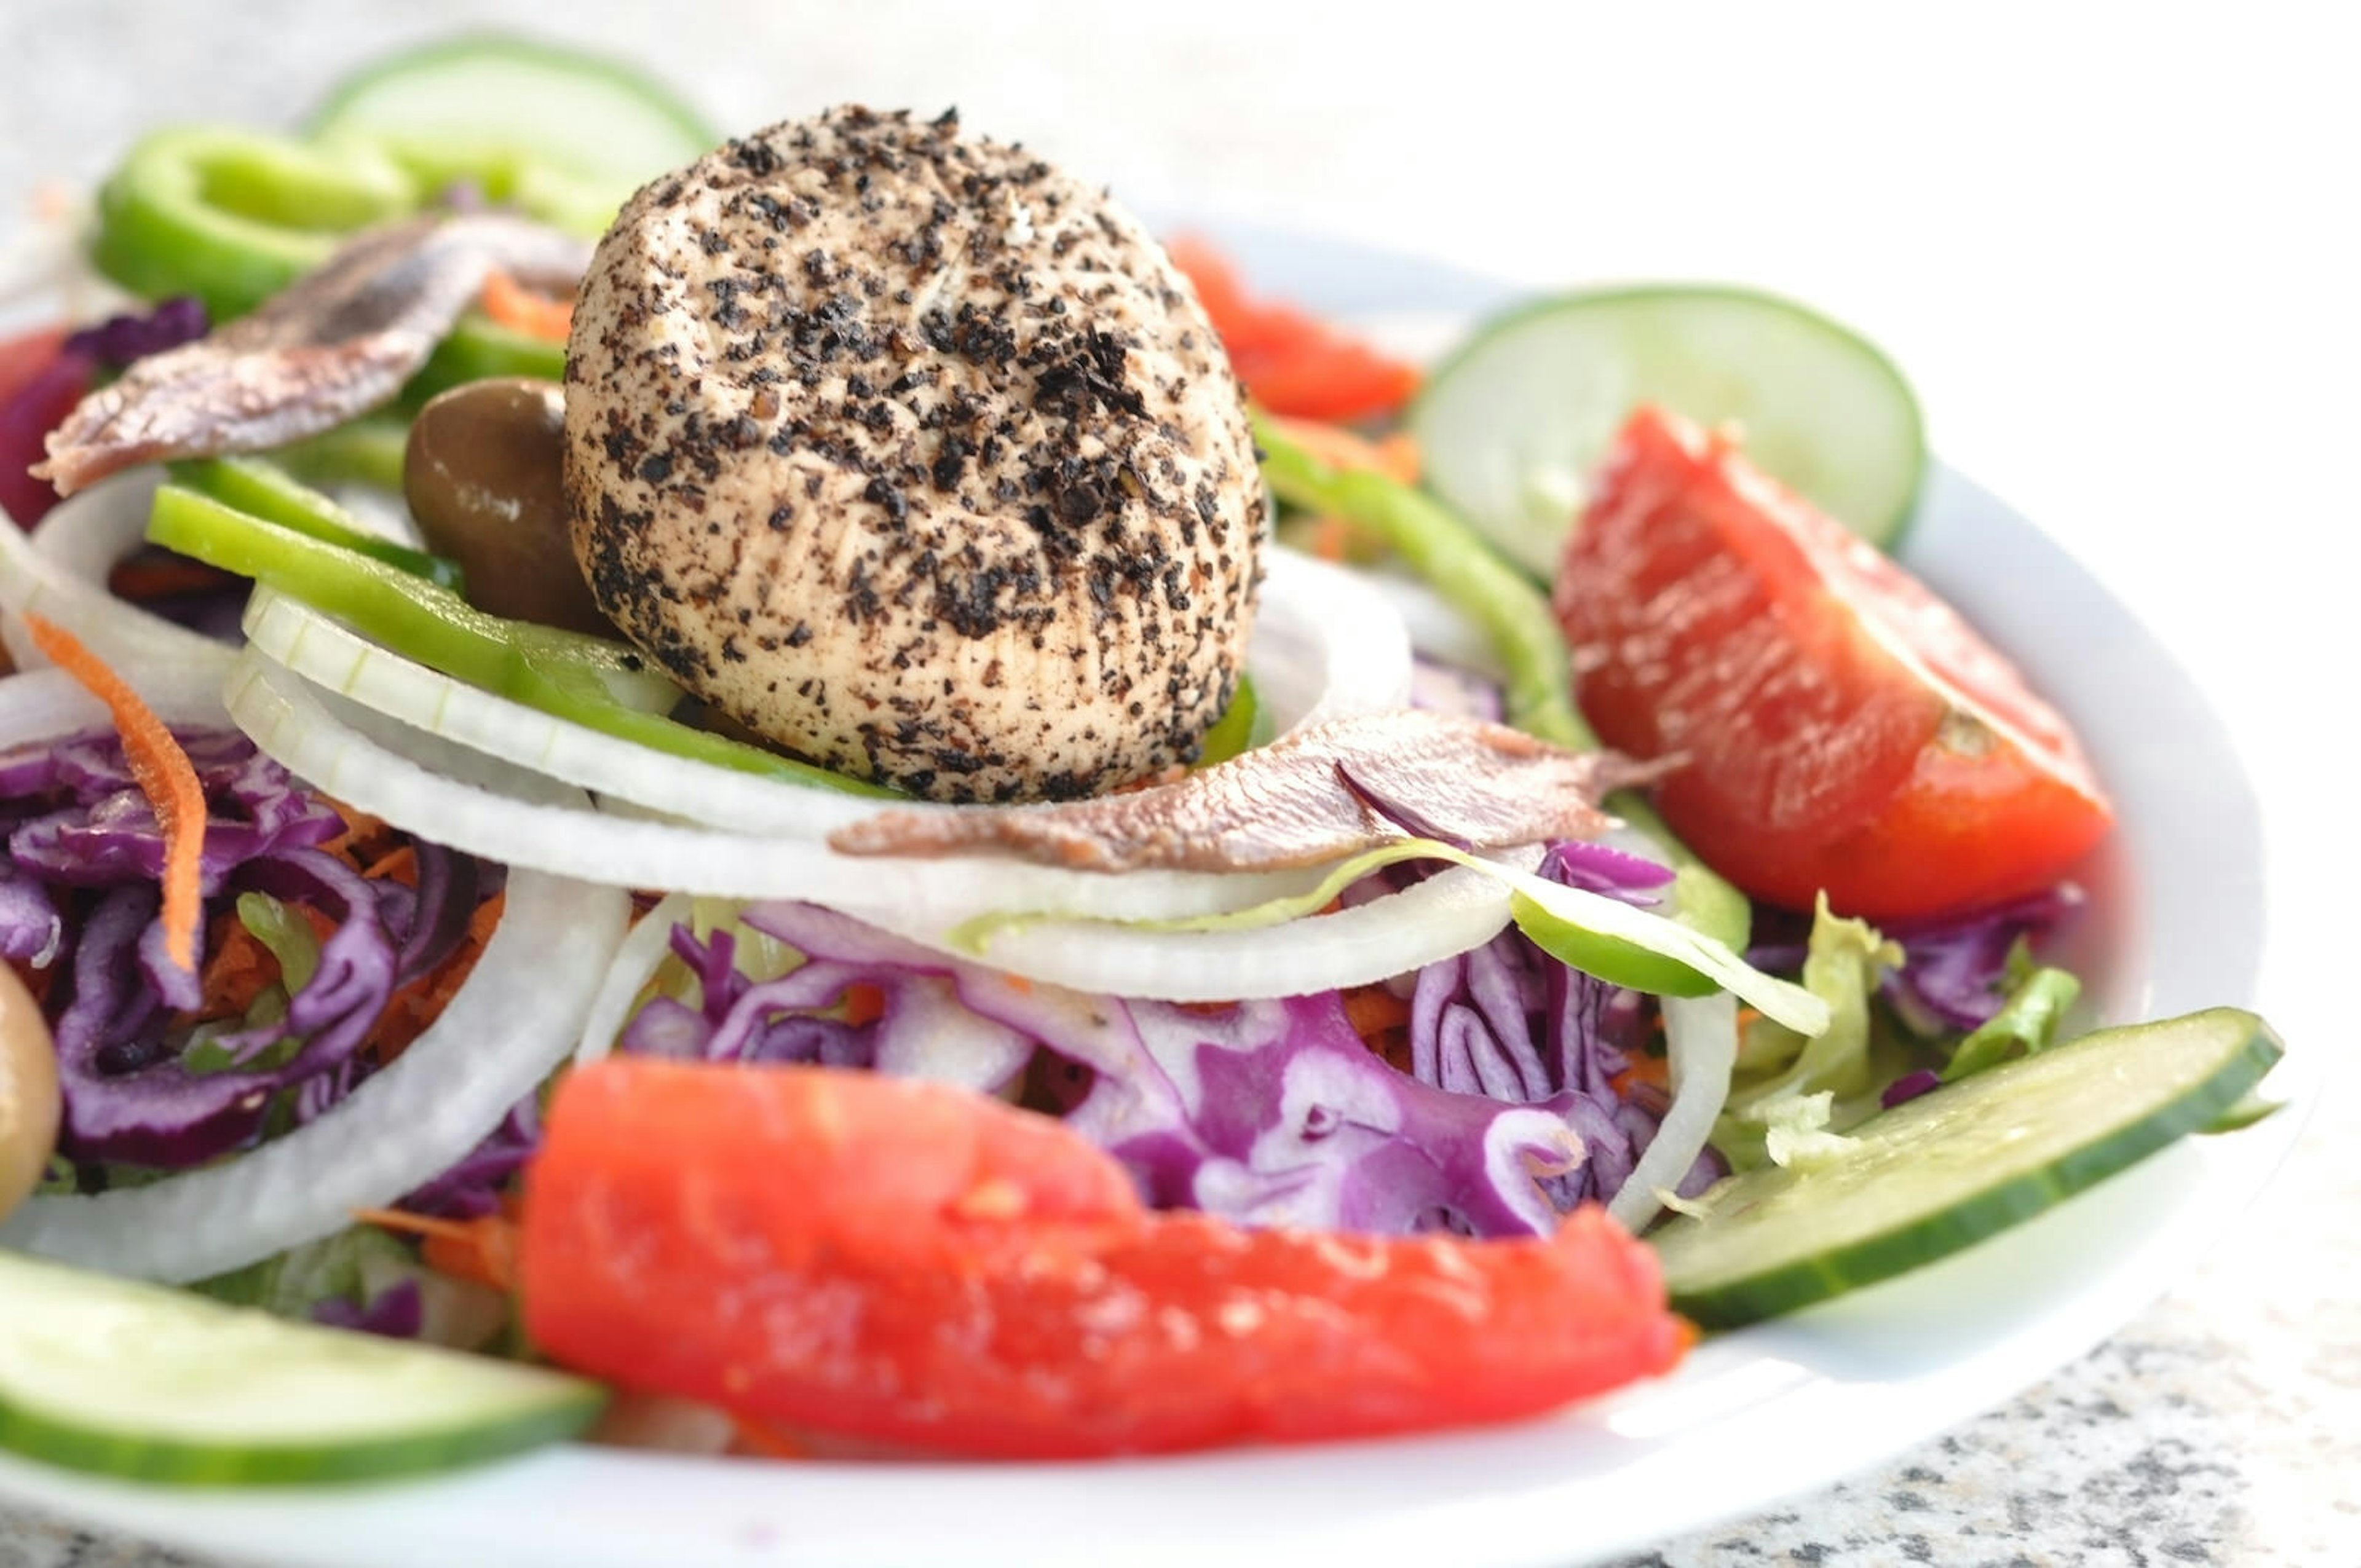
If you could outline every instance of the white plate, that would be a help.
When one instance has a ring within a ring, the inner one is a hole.
[[[332,1490],[192,1494],[127,1486],[0,1460],[0,1496],[240,1562],[395,1568],[441,1562],[641,1568],[651,1563],[715,1564],[1380,1563],[1568,1568],[1834,1481],[1991,1406],[2086,1350],[2148,1301],[2270,1178],[2316,1092],[2317,1058],[2283,1063],[2269,1087],[2300,1105],[2235,1138],[2189,1140],[2029,1224],[1904,1279],[1702,1345],[1674,1377],[1533,1424],[1461,1436],[1082,1465],[969,1466],[706,1462],[570,1447],[438,1481]],[[2221,724],[2164,648],[2058,546],[2001,502],[1956,474],[1936,474],[1904,557],[2020,663],[2076,724],[2117,803],[2122,827],[2085,876],[2095,894],[2070,943],[2103,1018],[2122,1021],[2250,1001],[2264,935],[2258,806]],[[1396,319],[1482,308],[1494,293],[1481,280],[1308,239],[1229,231],[1250,277],[1334,312]]]

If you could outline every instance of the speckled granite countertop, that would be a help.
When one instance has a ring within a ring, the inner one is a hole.
[[[2152,238],[2133,212],[2082,228],[2075,104],[2043,71],[2109,82],[2158,153],[2111,174],[2254,227],[2322,179],[2352,129],[2326,120],[2334,51],[2295,44],[2247,75],[2239,46],[2144,25],[2138,48],[2164,51],[2154,70],[2118,73],[2116,30],[2043,13],[2037,38],[1961,30],[1883,33],[1895,13],[1876,5],[1813,8],[1816,33],[1790,16],[1712,54],[1626,6],[1569,26],[1629,31],[1499,55],[1478,26],[1343,38],[1323,22],[1316,68],[1282,47],[1284,5],[1214,0],[1150,16],[1080,3],[986,7],[569,0],[566,27],[610,49],[642,50],[736,120],[851,96],[930,105],[955,98],[974,118],[1107,173],[1132,197],[1163,204],[1220,193],[1233,209],[1400,244],[1404,192],[1453,192],[1449,223],[1422,226],[1415,244],[1470,265],[1535,257],[1524,274],[1721,273],[1847,301],[1919,377],[1946,448],[2048,521],[2186,650],[2217,692],[2268,672],[2199,637],[2220,586],[2116,518],[2126,471],[2055,458],[2048,425],[2021,412],[2018,380],[1982,370],[2039,345],[2058,378],[2146,342],[2183,284],[2144,269]],[[2323,1103],[2271,1197],[2158,1302],[2082,1361],[1881,1469],[1764,1513],[1664,1542],[1617,1568],[1732,1568],[1759,1563],[2158,1568],[2183,1563],[2333,1568],[2361,1559],[2361,1087],[2348,1072]],[[288,0],[10,0],[0,11],[0,203],[16,213],[38,179],[96,176],[132,126],[158,118],[267,118],[334,67],[390,42],[489,19],[533,26],[541,7],[425,0],[338,5]],[[1531,200],[1531,162],[1459,156],[1400,108],[1413,87],[1432,121],[1530,110],[1525,139],[1565,109],[1560,85],[1579,81],[1588,134],[1643,120],[1682,168],[1704,168],[1697,139],[1653,116],[1644,72],[1577,73],[1587,53],[1645,60],[1677,49],[1692,82],[1684,123],[1721,93],[1761,168],[1819,164],[1886,192],[1883,203],[1825,203],[1780,186],[1818,228],[1817,250],[1748,204],[1754,187],[1722,181],[1712,192],[1736,215],[1719,227],[1672,211],[1603,236],[1587,215]],[[2352,411],[2273,404],[2267,420],[2209,387],[2294,384],[2312,358],[2349,367],[2361,351],[2308,297],[2351,273],[2323,229],[2275,248],[2276,289],[2241,301],[2238,341],[2289,344],[2288,359],[2236,367],[2228,327],[2202,322],[2175,343],[2224,356],[2216,375],[2119,378],[2092,438],[2195,411],[2212,435],[2257,443],[2311,416],[2314,448],[2330,451]],[[2257,717],[2258,696],[2234,713],[2274,825],[2271,885],[2313,889],[2320,871],[2292,850],[2348,818],[2302,726]],[[2281,894],[2262,1002],[2299,1049],[2341,1047],[2321,974],[2338,973],[2324,893]],[[0,1568],[215,1568],[214,1563],[0,1507]],[[2261,479],[2191,459],[2173,475],[2172,498],[2246,497]],[[1882,73],[1866,68],[1876,49],[1941,49],[1956,70]],[[2042,248],[2042,275],[2012,271],[2025,214],[2067,236]],[[2182,117],[2169,84],[2202,71],[2220,115]],[[1929,201],[1897,169],[1950,177],[1962,195]],[[1809,102],[1843,103],[1878,138],[1812,112]],[[1980,291],[1981,312],[1929,310],[1930,297]],[[2172,144],[2173,126],[2203,120],[2205,139]],[[2284,592],[2333,591],[2333,572]]]

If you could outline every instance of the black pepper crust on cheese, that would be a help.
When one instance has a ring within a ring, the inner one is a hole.
[[[638,192],[598,248],[575,313],[566,382],[566,481],[576,553],[603,611],[685,685],[753,730],[827,765],[945,801],[1086,796],[1196,757],[1204,730],[1232,698],[1252,617],[1265,509],[1241,392],[1194,293],[1138,223],[1109,200],[1016,147],[960,136],[957,122],[845,107],[739,139]]]

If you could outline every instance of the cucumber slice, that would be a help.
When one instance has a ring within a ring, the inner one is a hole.
[[[512,1453],[578,1433],[605,1401],[598,1385],[539,1368],[295,1322],[164,1287],[125,1281],[0,1252],[0,1446],[48,1463],[104,1474],[193,1485],[361,1479],[434,1470]]]
[[[602,205],[598,229],[639,183],[704,155],[721,140],[697,113],[662,85],[618,61],[517,38],[484,35],[450,40],[383,59],[344,79],[306,122],[306,129],[322,140],[359,140],[378,144],[427,184],[467,174],[483,183],[494,200],[511,200],[555,221],[581,225]]]
[[[1675,1309],[1707,1327],[1731,1327],[1784,1312],[1934,1261],[2031,1216],[2220,1117],[2252,1091],[2283,1053],[2278,1036],[2254,1014],[2224,1007],[2151,1024],[2108,1029],[1946,1086],[1877,1116],[1852,1131],[1853,1146],[1812,1169],[1766,1168],[1735,1178],[1709,1197],[1704,1215],[1674,1220],[1651,1235]]]
[[[1650,400],[1706,424],[1738,421],[1750,459],[1873,543],[1890,547],[1914,508],[1926,461],[1921,413],[1907,384],[1886,356],[1852,332],[1803,307],[1771,296],[1730,288],[1665,286],[1575,294],[1528,304],[1493,320],[1430,375],[1410,413],[1430,487],[1515,560],[1545,580],[1554,576],[1565,535],[1627,414]]]

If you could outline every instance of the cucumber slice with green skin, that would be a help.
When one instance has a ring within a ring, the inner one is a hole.
[[[619,61],[521,38],[487,34],[452,40],[394,55],[364,67],[336,85],[306,122],[305,130],[322,140],[376,143],[425,183],[466,174],[479,181],[496,200],[511,200],[553,221],[580,227],[603,206],[596,229],[640,183],[708,152],[721,139],[691,107],[662,85]]]
[[[1410,412],[1427,484],[1511,558],[1545,580],[1554,577],[1565,537],[1627,414],[1641,402],[1656,402],[1708,426],[1733,420],[1742,428],[1744,452],[1756,464],[1873,543],[1889,548],[1910,518],[1927,462],[1921,416],[1910,387],[1883,353],[1846,328],[1788,301],[1733,288],[1664,286],[1582,293],[1540,301],[1493,319],[1429,376]]]
[[[577,1434],[598,1413],[606,1396],[598,1385],[544,1369],[288,1321],[164,1287],[125,1281],[0,1252],[0,1446],[48,1464],[149,1481],[216,1485],[363,1479],[431,1471],[511,1453]]]
[[[1852,1130],[1852,1147],[1811,1168],[1767,1167],[1733,1179],[1710,1197],[1703,1217],[1680,1217],[1651,1234],[1675,1308],[1706,1327],[1730,1328],[1806,1306],[1938,1259],[2030,1217],[2221,1117],[2251,1091],[2283,1053],[2278,1036],[2255,1014],[2224,1007],[2156,1023],[2102,1030],[2034,1057],[2020,1058],[1907,1102]]]

